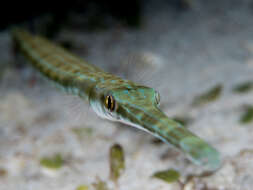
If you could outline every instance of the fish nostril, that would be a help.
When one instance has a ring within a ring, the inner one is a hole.
[[[155,92],[155,96],[156,104],[159,105],[160,105],[160,95],[156,90]]]

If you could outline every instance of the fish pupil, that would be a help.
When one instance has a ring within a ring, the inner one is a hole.
[[[111,100],[112,102],[110,95],[108,98],[108,107],[111,111],[112,109],[112,104]]]
[[[115,102],[112,96],[107,96],[106,99],[106,106],[108,110],[113,111],[115,107]]]

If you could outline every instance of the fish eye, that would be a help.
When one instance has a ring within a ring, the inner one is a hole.
[[[114,98],[112,97],[114,96],[108,95],[105,97],[105,105],[108,110],[112,112],[113,111],[115,110],[116,103]]]
[[[155,100],[157,105],[161,104],[160,103],[160,95],[156,90],[155,93]]]

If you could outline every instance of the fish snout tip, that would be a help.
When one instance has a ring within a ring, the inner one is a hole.
[[[218,170],[221,166],[221,158],[220,154],[217,150],[201,139],[197,137],[187,137],[181,141],[180,145],[182,149],[187,155],[188,157],[194,164],[202,166],[209,171],[214,171]]]

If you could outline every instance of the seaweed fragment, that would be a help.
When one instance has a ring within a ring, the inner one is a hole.
[[[96,190],[109,190],[109,189],[106,183],[99,178],[98,177],[96,182],[92,184],[95,189]]]
[[[216,100],[220,97],[221,94],[223,89],[223,85],[219,84],[215,86],[206,92],[200,95],[195,97],[192,104],[194,106],[198,106],[206,104],[212,102]]]
[[[154,177],[162,180],[168,183],[172,183],[176,181],[180,178],[180,173],[177,171],[173,169],[167,169],[169,170],[161,171],[154,173],[152,177]]]
[[[235,93],[246,93],[252,90],[253,90],[253,83],[252,81],[249,81],[242,83],[234,87],[233,90]]]
[[[43,158],[40,160],[40,164],[44,167],[51,169],[57,169],[61,168],[64,163],[64,161],[61,155],[60,154],[56,154],[52,157],[47,157]]]
[[[88,186],[84,185],[81,185],[77,187],[76,190],[88,190],[89,189]]]
[[[124,170],[125,168],[124,152],[122,146],[118,144],[114,144],[110,149],[110,177],[112,180],[116,182]]]
[[[249,123],[253,121],[253,106],[251,105],[247,105],[245,110],[243,114],[241,115],[240,119],[240,123],[245,124]]]

